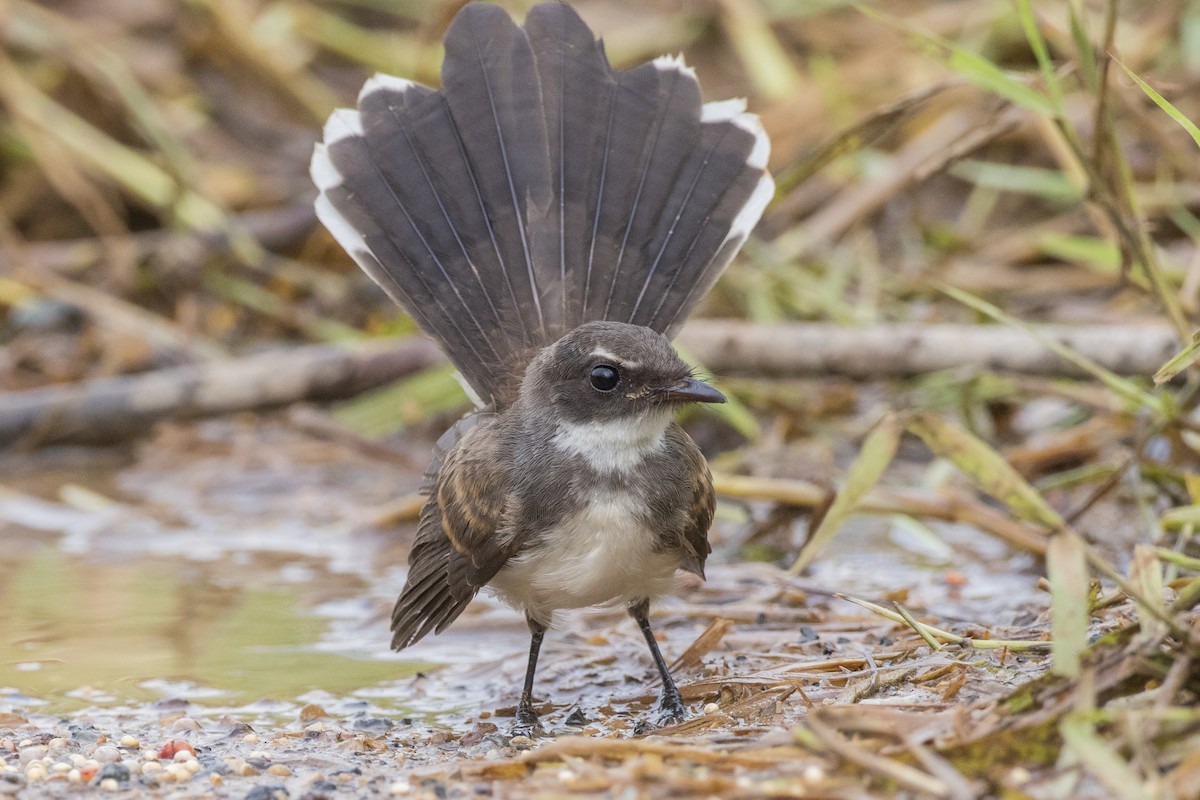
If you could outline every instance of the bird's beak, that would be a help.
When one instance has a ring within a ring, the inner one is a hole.
[[[703,403],[726,403],[726,397],[719,391],[708,383],[692,378],[688,378],[676,383],[655,389],[655,393],[661,401],[676,403],[696,402]]]

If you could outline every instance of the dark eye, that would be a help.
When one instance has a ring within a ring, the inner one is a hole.
[[[620,375],[616,368],[611,366],[602,364],[592,368],[590,375],[591,385],[597,390],[603,392],[609,392],[616,388],[620,380]]]

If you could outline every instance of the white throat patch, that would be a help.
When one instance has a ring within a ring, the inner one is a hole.
[[[635,467],[648,455],[663,448],[666,430],[671,421],[671,414],[665,410],[661,413],[652,412],[617,420],[585,423],[560,423],[551,441],[561,451],[583,457],[594,470],[608,472]]]

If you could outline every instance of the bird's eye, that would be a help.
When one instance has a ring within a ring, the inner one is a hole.
[[[590,376],[591,385],[597,390],[603,392],[609,392],[616,388],[620,380],[620,376],[618,370],[613,366],[601,364],[592,368]]]

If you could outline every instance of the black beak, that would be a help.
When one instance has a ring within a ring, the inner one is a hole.
[[[688,378],[674,384],[656,389],[656,393],[663,402],[683,403],[688,402],[711,403],[726,403],[726,398],[722,393],[708,383],[692,378]]]

